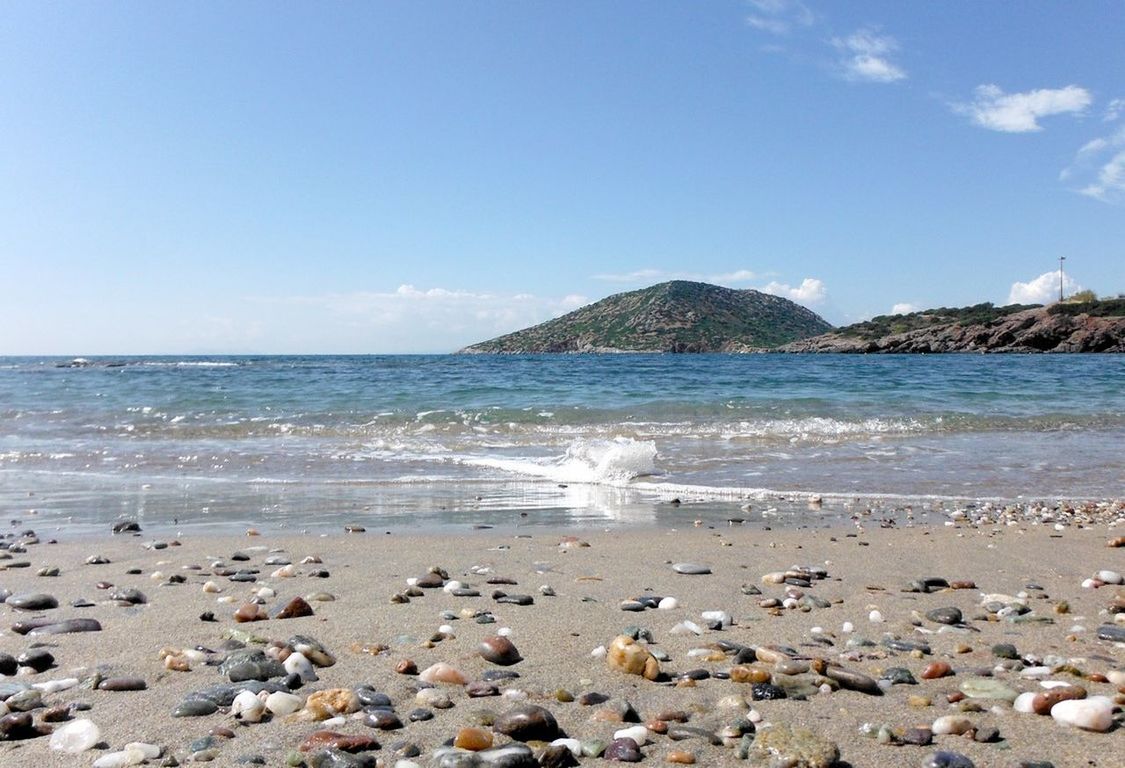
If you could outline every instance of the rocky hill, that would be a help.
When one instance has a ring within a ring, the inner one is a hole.
[[[1045,307],[1020,305],[1001,307],[985,304],[959,309],[942,308],[904,315],[880,316],[866,322],[844,327],[822,335],[784,345],[777,350],[783,352],[868,353],[1010,352],[1015,353],[1053,352],[1125,352],[1125,299],[1113,299],[1082,303],[1061,303]]]
[[[672,281],[635,291],[614,295],[548,322],[462,349],[461,353],[666,352],[742,352],[762,350],[829,331],[833,327],[812,311],[786,299],[752,290],[738,290],[689,281]]]

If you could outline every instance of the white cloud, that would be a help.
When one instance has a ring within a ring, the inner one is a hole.
[[[976,87],[974,99],[971,103],[952,105],[955,111],[969,116],[976,125],[995,131],[1013,133],[1032,132],[1042,130],[1038,119],[1060,114],[1082,114],[1093,101],[1089,91],[1074,84],[1058,89],[1041,89],[1018,93],[1006,94],[995,84],[984,84]]]
[[[589,303],[586,297],[574,294],[558,298],[524,294],[504,295],[437,288],[421,289],[406,283],[391,292],[361,291],[304,296],[258,298],[253,301],[263,310],[256,314],[270,327],[264,329],[270,338],[285,338],[292,349],[326,349],[348,351],[413,352],[447,351],[546,321]]]
[[[808,7],[798,0],[750,0],[750,5],[755,9],[746,19],[747,23],[755,28],[776,36],[787,35],[794,27],[810,27],[816,20],[816,16]]]
[[[1056,270],[1041,275],[1028,282],[1014,282],[1010,289],[1007,304],[1047,304],[1058,300],[1059,295],[1060,277],[1060,271]],[[1070,276],[1063,273],[1063,289],[1067,295],[1083,289]]]
[[[823,281],[815,278],[805,278],[799,286],[795,287],[775,281],[769,283],[760,289],[763,292],[787,298],[800,303],[819,303],[827,297],[827,290]]]
[[[1108,122],[1116,121],[1122,114],[1125,114],[1125,99],[1117,98],[1111,100],[1107,106],[1103,117],[1103,121]]]
[[[593,279],[609,282],[644,285],[673,280],[685,280],[728,285],[740,283],[745,283],[758,279],[759,275],[751,270],[742,269],[724,273],[703,273],[683,271],[673,271],[648,268],[625,273],[604,273],[593,275]]]
[[[1086,196],[1108,204],[1125,204],[1125,127],[1121,127],[1114,134],[1089,141],[1079,149],[1072,164],[1060,172],[1060,180],[1074,183],[1076,191]]]
[[[895,315],[911,314],[919,311],[920,309],[917,305],[907,302],[893,304],[890,314]]]
[[[891,62],[890,58],[899,48],[897,41],[891,36],[881,35],[870,29],[861,29],[846,38],[833,38],[832,43],[843,55],[840,64],[845,77],[852,80],[885,83],[890,83],[904,79],[908,76],[902,68]]]

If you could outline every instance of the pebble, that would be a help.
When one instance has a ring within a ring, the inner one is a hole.
[[[77,719],[57,728],[52,734],[48,744],[50,749],[68,754],[77,754],[90,749],[101,740],[101,731],[92,721],[85,719]]]
[[[492,727],[495,731],[518,741],[551,741],[560,735],[556,719],[550,711],[540,706],[529,704],[519,704],[496,717]]]
[[[1113,700],[1105,696],[1092,696],[1085,699],[1070,699],[1058,702],[1050,710],[1051,717],[1057,722],[1090,731],[1101,732],[1109,731],[1113,724],[1113,716],[1114,704]]]
[[[515,645],[506,637],[500,636],[488,637],[481,642],[478,651],[479,655],[488,662],[501,666],[508,666],[513,665],[523,660]]]
[[[425,682],[433,684],[465,685],[470,681],[464,673],[445,662],[438,662],[424,670],[419,675],[419,679]]]
[[[629,738],[613,739],[606,747],[601,757],[606,761],[627,762],[641,762],[643,755],[639,747],[636,742]]]
[[[938,751],[926,757],[921,764],[922,768],[976,768],[971,759],[964,755],[959,753],[948,751]]]
[[[49,594],[43,593],[25,593],[11,595],[4,601],[6,605],[18,610],[29,611],[37,611],[53,609],[57,608],[59,604],[58,599]]]
[[[660,674],[660,665],[650,652],[627,635],[618,635],[611,643],[607,650],[606,661],[610,667],[630,674],[643,676],[647,680],[656,680]]]
[[[762,761],[769,761],[771,765],[788,766],[788,768],[829,768],[839,760],[840,755],[838,746],[833,742],[822,737],[808,729],[781,724],[774,724],[760,729],[751,746],[752,754]]]
[[[672,570],[677,573],[687,575],[704,575],[711,574],[712,570],[709,566],[701,564],[686,562],[672,564]]]

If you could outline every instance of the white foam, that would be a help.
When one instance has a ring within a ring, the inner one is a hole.
[[[509,472],[543,478],[559,483],[617,484],[657,473],[655,443],[627,438],[618,438],[613,440],[583,439],[571,443],[563,456],[546,459],[514,459],[483,457],[467,457],[459,462],[470,466],[489,467]]]

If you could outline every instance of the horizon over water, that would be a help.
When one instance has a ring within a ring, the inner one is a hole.
[[[893,516],[913,507],[921,521],[965,504],[1119,500],[1125,493],[1125,355],[938,355],[922,356],[629,354],[538,356],[164,356],[97,358],[73,368],[65,358],[0,357],[0,502],[7,517],[75,531],[104,532],[116,518],[134,518],[147,528],[182,527],[337,530],[346,523],[389,529],[487,525],[685,525],[699,517],[714,521],[734,517],[769,525],[838,524],[865,507]]]

